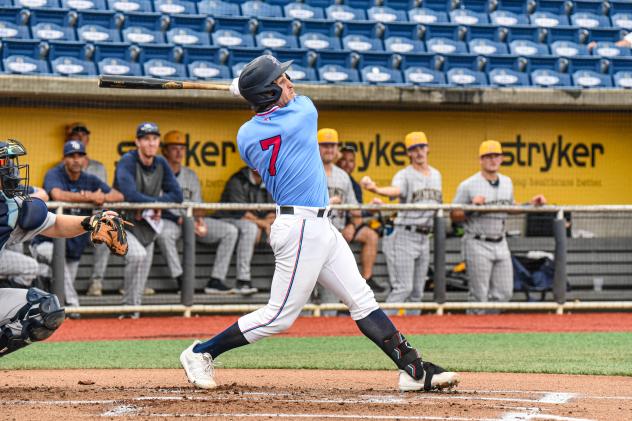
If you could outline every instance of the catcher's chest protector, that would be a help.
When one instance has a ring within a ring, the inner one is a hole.
[[[11,198],[7,198],[0,191],[0,250],[4,247],[15,227],[18,226],[27,231],[36,229],[45,221],[48,211],[44,202],[39,199],[34,198],[30,200],[19,203],[16,199]]]

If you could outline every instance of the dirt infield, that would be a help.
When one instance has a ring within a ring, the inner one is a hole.
[[[131,370],[1,371],[0,419],[50,420],[53,415],[55,419],[71,420],[95,417],[144,419],[163,418],[258,419],[284,418],[289,419],[390,419],[413,420],[568,420],[617,420],[632,419],[632,379],[624,377],[510,374],[464,373],[462,383],[456,392],[432,393],[400,393],[396,391],[396,373],[379,371],[220,370],[217,377],[222,384],[217,390],[205,391],[190,388],[180,370]]]

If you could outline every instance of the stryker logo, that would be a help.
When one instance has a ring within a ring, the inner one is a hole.
[[[549,144],[542,142],[523,141],[520,135],[516,135],[516,142],[502,142],[504,159],[502,166],[512,166],[516,164],[521,167],[526,166],[530,167],[534,165],[535,159],[543,164],[539,167],[540,172],[549,172],[553,166],[560,167],[595,167],[598,155],[605,155],[605,150],[604,145],[600,143],[592,143],[588,144],[580,142],[578,143],[564,142],[562,135],[558,135],[557,141]]]

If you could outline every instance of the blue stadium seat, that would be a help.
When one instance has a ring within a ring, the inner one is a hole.
[[[628,0],[609,0],[608,2],[610,6],[610,11],[609,9],[610,17],[618,13],[632,13],[632,3]]]
[[[117,58],[104,58],[97,62],[97,68],[99,74],[109,75],[126,76],[141,76],[142,74],[139,63],[136,63],[129,61]]]
[[[461,35],[462,35],[461,27],[458,25],[450,23],[446,23],[444,24],[427,24],[421,25],[423,30],[424,38],[427,41],[432,38],[446,38],[457,41],[462,39]]]
[[[253,34],[255,29],[252,25],[252,19],[246,17],[224,16],[220,16],[216,17],[213,17],[214,22],[213,31],[222,30],[231,30],[239,32],[245,34]]]
[[[509,43],[509,49],[511,54],[528,57],[533,56],[541,55],[545,55],[549,54],[549,47],[545,44],[537,43],[532,41],[519,39]]]
[[[119,23],[122,23],[121,16],[112,11],[81,11],[77,13],[77,19],[76,26],[79,27],[85,25],[96,25],[111,29],[118,29]]]
[[[476,71],[482,70],[483,64],[484,62],[478,56],[471,54],[443,54],[442,57],[442,62],[441,69],[445,72],[451,69],[456,68],[466,68],[471,70]]]
[[[282,17],[283,15],[281,7],[277,5],[273,5],[265,3],[259,0],[250,0],[241,4],[241,10],[243,16],[257,17]]]
[[[568,64],[567,73],[573,73],[579,70],[583,70],[592,71],[600,73],[606,68],[606,63],[601,61],[603,60],[598,57],[590,56],[579,56],[575,57],[567,58]]]
[[[147,76],[162,78],[186,78],[186,69],[184,65],[174,61],[173,49],[171,46],[145,45],[140,51],[139,62],[142,63],[143,73]]]
[[[311,6],[316,7],[325,8],[332,4],[336,3],[335,2],[334,0],[305,0],[305,3]]]
[[[30,39],[30,34],[29,27],[25,25],[15,23],[6,21],[2,19],[0,22],[0,39]]]
[[[421,0],[419,7],[427,8],[438,11],[442,11],[449,12],[453,7],[455,3],[451,0]]]
[[[105,0],[62,0],[61,3],[62,8],[78,10],[106,10],[107,8]]]
[[[616,46],[616,44],[607,42],[599,42],[595,48],[590,52],[594,55],[607,58],[625,56],[630,56],[631,54],[629,48]]]
[[[474,39],[484,39],[496,42],[502,42],[502,33],[506,30],[497,26],[492,24],[486,25],[479,25],[464,27],[467,29],[465,41],[470,41]]]
[[[554,56],[539,56],[537,57],[533,57],[525,58],[526,62],[524,67],[524,71],[529,73],[534,71],[543,69],[558,72],[560,71],[560,59]]]
[[[370,51],[383,51],[382,41],[378,39],[372,38],[362,35],[348,35],[343,37],[342,42],[343,48],[349,50],[361,52]]]
[[[424,67],[415,66],[411,66],[404,70],[404,79],[407,83],[411,83],[417,85],[425,86],[432,85],[445,85],[445,74],[441,72]]]
[[[550,44],[550,48],[553,55],[565,57],[572,57],[584,55],[589,55],[588,49],[585,45],[581,45],[570,41],[556,41]]]
[[[226,2],[219,0],[204,0],[197,3],[198,11],[201,14],[206,14],[214,16],[239,16],[241,13],[240,8],[238,4]]]
[[[183,0],[154,0],[154,11],[167,14],[196,14],[197,12],[195,3],[191,1]]]
[[[608,60],[610,61],[609,72],[612,74],[623,71],[632,72],[632,57],[626,56],[628,57],[615,57]]]
[[[392,8],[396,10],[402,10],[406,12],[412,8],[417,6],[417,0],[383,0],[382,3],[384,6]]]
[[[389,68],[394,68],[399,67],[394,64],[393,58],[393,54],[388,52],[383,52],[370,51],[366,52],[358,53],[359,59],[352,67],[359,68],[363,68],[369,66],[379,66]]]
[[[526,69],[526,60],[517,56],[513,55],[506,54],[504,55],[493,55],[487,56],[481,59],[480,64],[482,64],[481,70],[484,68],[488,73],[496,69],[505,69],[517,71],[521,73]]]
[[[290,3],[295,0],[266,0],[267,3],[274,5],[278,5],[282,7]]]
[[[207,32],[195,31],[189,28],[183,27],[179,27],[168,30],[166,34],[167,39],[168,43],[180,45],[208,45],[210,41],[209,35]]]
[[[218,30],[211,34],[214,46],[215,45],[232,48],[233,47],[254,47],[254,40],[252,35],[248,34],[243,34],[239,32],[232,30]]]
[[[29,8],[27,9],[36,8],[59,8],[60,4],[58,0],[14,0],[14,4],[16,7]]]
[[[598,15],[607,15],[607,8],[602,0],[573,0],[573,13],[590,13]]]
[[[589,31],[588,41],[605,42],[611,42],[615,43],[619,41],[623,36],[624,32],[617,28],[594,28]]]
[[[331,3],[341,3],[351,7],[355,9],[365,10],[365,11],[371,7],[375,6],[378,2],[378,0],[336,0]]]
[[[155,43],[160,44],[165,42],[164,34],[162,30],[166,22],[163,22],[162,15],[158,13],[126,13],[122,31],[123,41],[137,44],[142,43]]]
[[[498,10],[493,12],[489,14],[490,22],[497,25],[506,26],[525,25],[529,25],[529,20],[527,16],[523,14],[517,14],[510,11],[502,10]]]
[[[454,85],[462,87],[488,86],[487,78],[486,74],[482,72],[478,71],[474,71],[466,68],[453,68],[448,70],[446,74],[446,80],[449,85]]]
[[[515,26],[506,28],[507,34],[506,38],[506,42],[511,42],[517,40],[525,40],[532,41],[536,43],[545,42],[546,32],[539,28],[531,26]]]
[[[408,17],[410,21],[423,24],[443,23],[447,23],[448,21],[447,13],[444,11],[437,11],[425,8],[415,8],[408,11]]]
[[[403,22],[407,21],[406,12],[401,10],[397,10],[387,7],[372,7],[367,10],[367,16],[369,20],[372,20],[386,23],[387,22]]]
[[[64,9],[32,9],[29,20],[31,25],[32,36],[36,39],[49,40],[61,40],[72,41],[76,40],[75,30],[70,24],[68,10]]]
[[[618,13],[611,15],[611,19],[613,26],[622,28],[632,32],[632,12],[629,13]]]
[[[522,0],[496,0],[496,11],[508,11],[513,13],[517,15],[527,15],[532,13],[535,5],[530,2]]]
[[[93,62],[86,59],[87,53],[85,44],[80,42],[53,41],[49,43],[50,48],[48,56],[53,74],[63,76],[92,76],[96,75],[96,68]]]
[[[586,29],[581,29],[577,27],[569,26],[558,26],[560,27],[545,28],[547,41],[550,44],[557,41],[567,41],[582,44],[586,42],[588,33]]]
[[[258,32],[269,31],[273,31],[278,32],[282,34],[291,36],[296,34],[299,30],[301,26],[301,23],[289,18],[261,18],[257,19],[257,23],[258,21],[257,30]]]
[[[316,71],[313,67],[317,57],[315,54],[304,49],[297,49],[291,50],[287,49],[283,50],[276,50],[272,49],[271,54],[276,57],[279,61],[284,62],[290,60],[294,61],[286,73],[294,81],[299,82],[314,82],[318,81],[318,77]]]
[[[339,65],[333,64],[328,64],[318,67],[317,71],[319,79],[324,82],[331,83],[347,83],[351,82],[356,83],[360,81],[360,78],[357,70]]]
[[[473,11],[477,13],[486,14],[489,12],[493,4],[493,0],[491,3],[489,0],[460,0],[460,8]]]
[[[256,35],[256,43],[258,47],[267,48],[298,48],[298,45],[296,37],[292,35],[286,35],[279,32],[273,31],[263,31]]]
[[[200,46],[191,45],[187,46],[182,46],[182,64],[189,64],[195,61],[205,61],[220,64],[224,64],[228,57],[226,56],[222,59],[222,51],[226,51],[220,47],[214,46]]]
[[[426,41],[427,51],[439,54],[466,53],[467,49],[465,43],[461,41],[455,41],[451,39],[445,38],[432,38]]]
[[[366,66],[361,69],[361,77],[363,82],[374,84],[379,84],[402,83],[403,78],[401,73],[399,70],[391,69],[381,66]]]
[[[570,21],[572,25],[578,26],[584,28],[590,29],[595,28],[611,27],[610,19],[606,16],[593,14],[594,13],[576,13],[570,16]]]
[[[422,26],[414,23],[398,22],[393,22],[391,23],[384,23],[378,26],[384,28],[383,36],[384,38],[393,37],[397,37],[408,38],[414,41],[422,39],[423,31]]]
[[[451,22],[462,25],[475,25],[488,23],[489,21],[487,14],[483,13],[477,13],[471,10],[465,9],[454,9],[449,14]]]
[[[365,36],[371,38],[375,38],[376,30],[376,26],[381,26],[386,24],[377,24],[372,21],[355,21],[351,22],[339,23],[337,24],[342,27],[342,31],[340,34],[341,37],[349,35],[360,35]],[[388,25],[394,25],[393,23]]]
[[[99,25],[88,24],[78,27],[77,31],[79,39],[88,42],[120,42],[120,35],[118,30],[104,27]]]
[[[543,69],[539,69],[534,71],[530,73],[531,81],[532,85],[543,87],[567,87],[571,86],[570,76],[567,74],[560,73],[553,70]]]
[[[94,44],[95,48],[93,58],[96,63],[106,58],[115,58],[126,61],[132,61],[131,43],[120,43],[98,43]]]
[[[294,82],[302,83],[307,82],[316,82],[318,79],[315,69],[299,65],[294,63],[287,69],[286,73],[291,79]]]
[[[5,73],[20,74],[49,74],[48,63],[40,58],[40,41],[29,40],[8,39],[3,41],[2,53],[4,69]]]
[[[348,51],[319,51],[317,58],[317,67],[329,64],[334,64],[346,67],[353,68],[357,67],[353,60],[357,55]]]
[[[318,7],[313,7],[309,5],[302,3],[294,2],[284,6],[284,15],[289,18],[304,20],[307,19],[323,19],[325,15],[323,9]]]
[[[569,15],[572,11],[572,2],[568,0],[536,0],[536,12],[548,12],[553,14],[562,15]]]
[[[440,70],[438,66],[437,59],[438,56],[432,53],[412,53],[408,54],[400,54],[401,59],[400,68],[402,69],[406,69],[410,67],[421,67],[436,70]]]
[[[610,75],[601,74],[591,71],[583,70],[573,72],[572,76],[572,80],[574,85],[584,88],[601,88],[612,87],[612,79]]]
[[[355,20],[366,20],[366,15],[364,10],[351,8],[351,7],[343,5],[333,5],[326,8],[325,12],[327,19],[345,22]]]
[[[199,60],[187,64],[187,68],[189,76],[196,79],[201,80],[227,79],[231,79],[231,72],[227,66],[218,64],[208,61]]]
[[[486,39],[476,38],[468,42],[468,46],[470,54],[486,55],[508,54],[507,45],[503,43],[492,41]]]
[[[328,36],[321,33],[314,32],[310,32],[299,36],[300,47],[305,48],[318,51],[321,50],[340,50],[341,46],[340,39],[336,37]]]
[[[126,13],[131,12],[144,12],[148,13],[154,11],[152,3],[150,0],[107,0],[109,9],[114,11]]]
[[[262,54],[265,51],[261,48],[251,47],[237,47],[235,48],[231,48],[227,61],[227,63],[231,68],[233,73],[233,77],[238,77],[240,71],[246,64]],[[239,67],[239,71],[235,70]]]
[[[384,39],[385,50],[394,53],[420,53],[425,52],[425,48],[422,41],[414,40],[414,41],[408,38],[394,36]]]
[[[536,12],[529,16],[531,24],[539,27],[543,27],[548,28],[560,26],[569,26],[569,18],[565,15],[555,14],[548,12]]]
[[[494,86],[505,87],[509,87],[530,86],[529,76],[527,74],[515,71],[515,70],[503,68],[497,68],[489,71],[488,76],[490,85]]]
[[[619,88],[630,89],[632,88],[632,71],[619,71],[614,74],[613,77],[614,82],[614,86]]]

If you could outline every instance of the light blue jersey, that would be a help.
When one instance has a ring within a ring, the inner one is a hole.
[[[275,107],[263,113],[257,114],[240,128],[237,137],[238,148],[242,159],[252,168],[256,169],[262,177],[267,188],[277,205],[288,206],[326,207],[329,203],[327,181],[317,142],[317,111],[311,100],[305,96],[297,96],[284,107]]]

